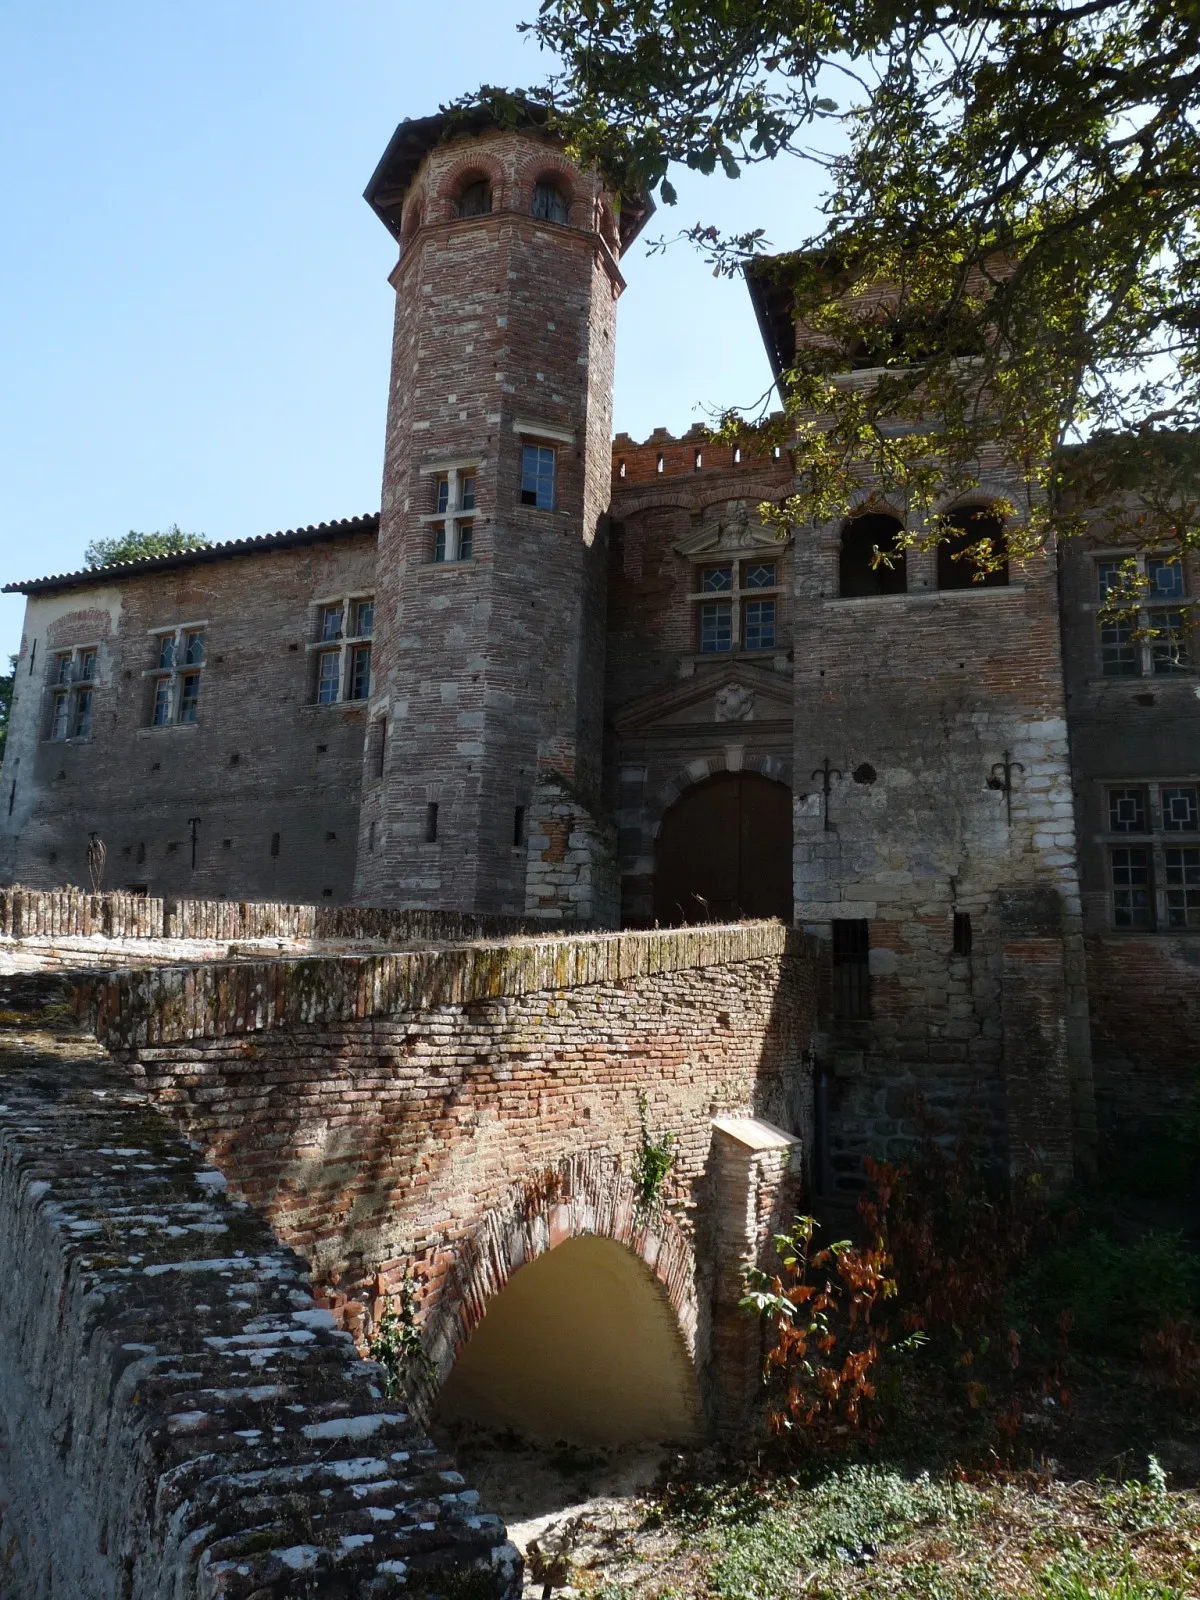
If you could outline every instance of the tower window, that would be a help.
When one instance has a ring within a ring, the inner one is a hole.
[[[514,848],[523,846],[525,842],[525,821],[526,809],[524,805],[519,805],[514,808],[513,835],[512,841]]]
[[[321,652],[318,657],[317,690],[316,700],[319,705],[329,705],[337,702],[340,682],[340,652],[335,650]]]
[[[458,217],[467,218],[490,214],[493,208],[492,188],[486,178],[469,183],[462,191],[458,200],[456,209]]]
[[[438,837],[438,812],[439,808],[437,802],[430,802],[426,804],[424,831],[424,842],[429,843],[436,842]]]
[[[556,453],[553,448],[541,445],[525,444],[522,451],[522,469],[520,499],[522,505],[551,510],[555,508],[556,472]]]
[[[972,927],[970,914],[955,912],[953,916],[953,955],[960,957],[966,957],[971,954],[972,946]]]
[[[281,837],[279,832],[273,832],[271,836],[270,847],[270,855],[277,858],[280,854]]]
[[[533,195],[532,213],[535,218],[566,224],[568,217],[568,206],[566,198],[561,189],[555,184],[549,181],[540,181],[535,185]]]
[[[347,681],[347,699],[351,701],[360,701],[369,698],[372,645],[362,644],[352,647],[349,653],[349,667]]]
[[[386,750],[387,728],[386,717],[381,716],[374,719],[370,727],[369,746],[370,770],[375,779],[384,777]]]

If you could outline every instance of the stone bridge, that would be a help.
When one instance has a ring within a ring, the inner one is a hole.
[[[0,1262],[9,1282],[37,1277],[43,1289],[0,1310],[0,1336],[46,1352],[0,1396],[0,1432],[46,1426],[46,1459],[33,1479],[0,1482],[0,1559],[8,1532],[24,1596],[108,1596],[108,1587],[81,1585],[89,1547],[123,1537],[130,1596],[425,1593],[439,1563],[485,1565],[504,1594],[515,1581],[502,1526],[453,1488],[428,1498],[440,1466],[417,1426],[434,1415],[471,1417],[551,1438],[609,1441],[692,1438],[746,1427],[761,1368],[760,1330],[737,1310],[744,1264],[768,1258],[771,1233],[801,1201],[811,1144],[811,1045],[819,960],[805,937],[773,923],[580,937],[480,937],[480,929],[408,929],[408,948],[395,948],[396,928],[316,950],[312,937],[228,939],[227,920],[207,943],[93,947],[47,936],[42,963],[74,969],[57,983],[90,1038],[65,1068],[0,1059]],[[407,1405],[398,1413],[367,1363],[343,1376],[351,1333],[362,1350],[388,1299],[411,1299],[426,1359],[412,1369]],[[210,1289],[193,1330],[177,1298],[120,1310],[145,1273],[159,1296],[189,1272],[237,1278],[243,1257],[262,1281],[214,1332]],[[82,1532],[58,1582],[36,1586],[37,1555],[64,1506],[110,1493],[102,1461],[121,1464],[121,1505]],[[219,1540],[196,1507],[163,1497],[180,1431],[204,1445],[223,1514]],[[285,1405],[253,1399],[258,1344],[270,1376],[294,1338],[317,1339]],[[653,1142],[670,1134],[676,1155],[661,1194],[648,1205],[638,1191],[645,1129]],[[142,1415],[122,1350],[177,1372]],[[373,1473],[373,1510],[356,1495],[332,1518],[329,1473]],[[89,1306],[65,1374],[52,1305]],[[90,1457],[74,1434],[73,1371],[87,1365]],[[231,1496],[230,1482],[291,1484],[263,1502]],[[145,1176],[166,1151],[176,1199],[142,1192],[167,1178]],[[365,1457],[353,1430],[405,1448]],[[271,1229],[233,1253],[219,1234]],[[160,1511],[130,1522],[129,1492]],[[344,1587],[356,1561],[371,1584]],[[24,1027],[24,1001],[0,1018]],[[425,1462],[423,1479],[389,1464]]]

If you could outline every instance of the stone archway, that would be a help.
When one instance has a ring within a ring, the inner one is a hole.
[[[654,906],[657,923],[668,925],[776,916],[789,924],[792,918],[792,858],[793,836],[791,792],[786,785],[749,770],[716,774],[688,789],[664,815],[656,850]]]
[[[669,1213],[658,1209],[650,1218],[639,1211],[633,1185],[614,1159],[598,1151],[570,1157],[514,1189],[488,1212],[443,1268],[442,1285],[425,1319],[423,1334],[431,1370],[418,1409],[514,1426],[524,1433],[607,1443],[699,1436],[705,1427],[698,1367],[696,1264],[692,1243]]]

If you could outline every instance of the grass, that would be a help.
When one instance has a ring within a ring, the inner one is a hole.
[[[574,1586],[589,1600],[989,1600],[1196,1600],[1200,1595],[1200,1494],[1170,1491],[1156,1463],[1147,1482],[1061,1484],[1042,1474],[908,1476],[889,1469],[858,1464],[835,1467],[806,1478],[716,1477],[670,1484],[619,1537],[612,1528],[597,1530],[591,1560],[582,1551]]]

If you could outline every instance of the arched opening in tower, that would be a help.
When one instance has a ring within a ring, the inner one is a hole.
[[[793,908],[792,877],[792,796],[788,786],[751,772],[721,773],[689,789],[665,814],[656,850],[655,918],[663,926],[770,917],[791,921]]]
[[[494,1299],[460,1355],[436,1402],[435,1421],[467,1421],[514,1430],[527,1438],[592,1445],[695,1440],[703,1431],[700,1396],[694,1367],[666,1292],[645,1263],[625,1246],[609,1239],[588,1236],[569,1239],[520,1268]]]

